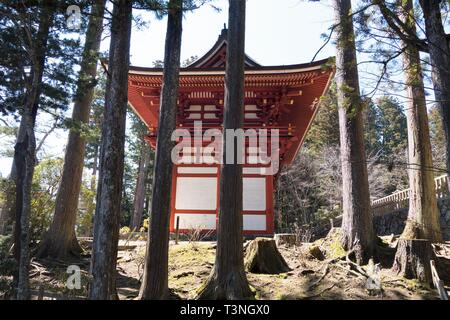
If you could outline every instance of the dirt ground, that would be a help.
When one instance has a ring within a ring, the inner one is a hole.
[[[329,264],[326,275],[327,260],[321,261],[309,255],[309,243],[298,247],[290,247],[280,246],[279,250],[282,255],[292,270],[286,273],[271,275],[247,273],[248,280],[256,293],[255,297],[262,300],[309,299],[383,299],[391,300],[402,299],[438,299],[436,292],[418,285],[415,281],[403,279],[395,276],[388,268],[381,269],[381,285],[382,289],[371,293],[367,289],[367,279],[350,272],[333,264]],[[184,242],[177,245],[172,244],[170,248],[169,277],[169,286],[174,294],[181,299],[191,299],[195,297],[196,291],[207,278],[214,264],[215,250],[215,243],[207,242],[192,244]],[[118,290],[121,299],[131,299],[137,297],[138,291],[137,280],[141,274],[133,256],[141,249],[126,252],[121,252],[119,260],[119,273]]]
[[[292,271],[275,275],[247,273],[248,280],[255,292],[255,298],[280,300],[289,299],[377,299],[393,300],[402,299],[438,299],[436,290],[421,286],[416,281],[399,278],[390,271],[393,255],[389,254],[386,260],[374,266],[364,266],[359,271],[349,264],[345,264],[345,252],[331,239],[322,239],[313,243],[304,243],[298,246],[279,246],[279,250]],[[196,291],[208,277],[214,264],[216,242],[182,242],[175,244],[171,242],[170,247],[169,276],[169,285],[174,299],[191,299],[195,297]],[[67,264],[42,261],[32,261],[31,273],[31,284],[34,299],[86,299],[89,280],[89,256],[79,261],[73,262],[82,268],[81,289],[69,290],[65,284],[68,276],[66,272]],[[117,289],[120,299],[135,299],[138,294],[144,261],[145,249],[145,241],[131,241],[119,244]],[[372,287],[363,273],[373,274],[380,282]],[[311,254],[311,247],[319,247],[324,256],[319,259]],[[450,270],[450,256],[440,258],[444,264],[444,269]],[[375,270],[379,267],[378,272],[370,273],[371,269]],[[450,279],[444,279],[448,287]]]

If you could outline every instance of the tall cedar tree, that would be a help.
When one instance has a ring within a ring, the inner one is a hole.
[[[416,32],[416,28],[410,28],[406,22],[399,17],[398,9],[409,4],[400,1],[390,4],[383,0],[372,0],[379,8],[384,18],[394,33],[406,44],[412,46],[416,46],[417,50],[429,53],[432,72],[432,79],[436,101],[439,106],[445,133],[446,145],[446,162],[447,172],[450,172],[450,79],[449,75],[450,61],[450,51],[448,38],[443,27],[440,9],[440,4],[444,1],[436,0],[419,0],[423,12],[425,23],[425,31],[426,37],[425,41],[419,38]]]
[[[164,68],[164,77],[161,98],[156,157],[153,178],[153,183],[150,224],[148,235],[147,249],[144,273],[140,294],[140,299],[164,299],[169,295],[168,285],[168,260],[169,238],[169,225],[171,190],[172,172],[173,164],[171,158],[171,153],[174,143],[171,138],[176,126],[177,100],[178,96],[180,59],[182,31],[183,0],[170,0],[168,4],[168,17],[165,47]]]
[[[132,17],[132,0],[119,0],[115,2],[112,15],[111,38],[109,53],[108,76],[105,98],[105,107],[102,131],[99,178],[97,193],[97,202],[94,220],[94,235],[91,267],[93,279],[90,298],[103,300],[115,298],[115,284],[120,214],[121,204],[124,157],[125,130],[127,103],[129,57]]]
[[[139,150],[139,162],[133,206],[133,214],[130,220],[130,226],[132,230],[139,231],[141,224],[144,211],[146,191],[147,191],[147,185],[148,175],[151,163],[151,151],[147,142],[141,135]]]
[[[71,256],[77,256],[83,251],[78,243],[75,232],[75,227],[82,176],[86,141],[82,134],[80,128],[88,123],[91,105],[94,92],[98,55],[103,27],[103,18],[105,6],[105,0],[101,0],[92,5],[81,64],[72,118],[78,128],[72,128],[69,133],[68,142],[66,149],[63,171],[55,205],[55,211],[51,225],[39,249],[37,256],[64,259]]]
[[[215,265],[205,285],[200,289],[198,299],[226,299],[230,300],[248,298],[253,296],[248,283],[244,269],[243,252],[243,241],[242,192],[243,188],[242,175],[242,165],[238,163],[238,148],[243,147],[238,145],[239,139],[234,137],[232,141],[223,140],[223,164],[221,168],[220,183],[220,205]],[[225,81],[224,126],[224,130],[232,130],[241,129],[243,125],[244,113],[244,61],[246,0],[229,0],[229,23]],[[234,158],[233,164],[226,163],[227,151],[227,143],[232,143],[234,148]]]
[[[15,116],[24,114],[25,102],[32,86],[34,65],[33,58],[42,54],[46,57],[41,59],[43,72],[41,79],[37,81],[38,85],[34,110],[31,115],[34,124],[38,111],[54,113],[54,110],[66,110],[74,90],[75,78],[74,66],[79,56],[79,41],[72,37],[68,36],[72,31],[67,29],[67,19],[65,15],[66,1],[55,2],[51,1],[43,2],[36,1],[24,3],[19,3],[15,1],[1,1],[0,6],[0,51],[4,54],[0,55],[0,91],[2,92],[0,102],[0,113]],[[9,233],[13,224],[12,221],[15,214],[15,190],[16,168],[15,161],[13,161],[5,194],[5,200],[0,211],[0,234]],[[38,19],[43,18],[40,13],[43,5],[52,7],[52,19],[44,23],[52,25],[43,39],[43,22]],[[21,126],[24,130],[26,117],[23,117]],[[36,148],[36,153],[42,144],[44,137]],[[39,29],[40,39],[45,41],[36,41]],[[80,30],[84,29],[83,23]],[[28,72],[31,66],[31,72]]]
[[[439,107],[442,119],[446,142],[446,161],[447,175],[450,175],[450,48],[448,44],[441,16],[440,5],[443,1],[441,0],[419,0],[423,12],[425,23],[425,29],[432,70],[432,77],[436,102]],[[449,190],[450,188],[450,179],[448,179]]]
[[[407,93],[406,110],[408,133],[408,151],[410,195],[409,202],[408,223],[413,221],[419,226],[419,232],[418,236],[423,239],[427,239],[433,242],[440,242],[442,239],[435,191],[429,129],[422,70],[420,57],[418,47],[409,42],[402,42],[405,49],[403,56],[403,65],[405,72],[405,82],[407,86]],[[415,34],[416,30],[413,5],[412,0],[407,0],[402,3],[401,12],[401,19],[410,32]],[[410,229],[406,226],[405,232]]]
[[[342,175],[343,187],[343,218],[342,225],[343,235],[342,244],[346,250],[354,250],[358,263],[363,263],[372,256],[375,242],[370,206],[368,177],[364,141],[363,118],[363,103],[360,94],[355,45],[351,6],[351,0],[333,0],[335,14],[336,36],[336,66],[337,70],[336,79],[338,96]]]
[[[18,263],[17,282],[17,299],[21,300],[29,298],[29,242],[30,238],[29,231],[29,222],[31,202],[31,188],[35,162],[35,153],[36,143],[34,130],[37,111],[39,103],[38,101],[41,90],[45,61],[47,44],[55,13],[55,8],[53,3],[46,5],[41,4],[38,8],[39,12],[39,26],[35,37],[30,44],[31,76],[31,82],[28,84],[21,122],[17,139],[15,146],[14,160],[16,172],[15,183],[15,193],[16,191],[15,203],[14,255]]]

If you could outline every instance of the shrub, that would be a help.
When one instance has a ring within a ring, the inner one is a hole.
[[[16,263],[15,261],[9,252],[12,244],[12,236],[4,236],[0,235],[0,292],[4,292],[10,290],[10,284],[11,280],[10,278],[13,274],[13,273],[16,268]]]
[[[34,173],[31,194],[30,236],[32,243],[42,238],[44,233],[49,227],[54,213],[56,196],[62,171],[63,161],[62,159],[43,159],[36,167]]]
[[[119,230],[120,234],[124,235],[122,234],[127,234],[131,232],[131,229],[127,226],[123,226],[125,227],[120,228],[120,232]]]

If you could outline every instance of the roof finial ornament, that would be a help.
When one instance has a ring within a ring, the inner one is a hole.
[[[227,36],[227,27],[225,22],[224,25],[224,26],[219,37],[219,39],[222,38],[226,38]]]

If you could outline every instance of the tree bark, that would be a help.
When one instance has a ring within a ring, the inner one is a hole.
[[[367,167],[364,143],[363,124],[363,104],[360,94],[353,26],[350,0],[334,0],[337,45],[336,50],[336,80],[338,88],[338,94],[341,160],[343,187],[343,216],[342,225],[343,235],[342,242],[345,249],[355,251],[357,262],[364,263],[372,256],[375,243],[370,204]]]
[[[48,257],[63,259],[79,256],[82,250],[77,241],[75,230],[79,196],[82,178],[86,140],[78,128],[72,128],[69,133],[61,181],[56,198],[55,211],[51,225],[36,255],[41,258]],[[96,80],[97,63],[103,25],[103,18],[105,6],[105,0],[95,2],[92,7],[86,37],[77,86],[77,90],[72,117],[78,127],[87,124],[89,120],[90,108],[92,102]]]
[[[432,79],[436,102],[439,108],[442,118],[446,142],[446,163],[447,175],[450,175],[450,48],[448,44],[447,39],[443,25],[440,9],[440,4],[443,0],[420,0],[420,4],[424,15],[426,36],[428,43],[428,47],[430,56],[430,60],[432,68]],[[450,191],[450,179],[448,179],[448,185]]]
[[[29,228],[29,222],[31,207],[31,188],[34,170],[35,160],[36,141],[34,131],[37,112],[39,104],[39,96],[41,89],[46,56],[46,51],[49,35],[55,12],[54,5],[39,7],[39,25],[35,38],[30,41],[29,45],[30,59],[32,63],[31,76],[31,81],[27,88],[26,98],[14,154],[12,176],[14,175],[15,181],[15,204],[14,255],[17,262],[18,268],[14,275],[14,284],[17,285],[17,300],[24,300],[29,299],[30,295],[29,290],[29,243],[30,239]]]
[[[148,175],[150,159],[150,151],[147,143],[143,137],[142,139],[141,148],[140,152],[140,156],[138,172],[135,194],[133,209],[133,214],[131,224],[130,223],[131,230],[139,231],[139,227],[141,226],[144,209],[145,202],[146,186]]]
[[[111,38],[109,54],[109,69],[105,97],[105,110],[102,128],[99,179],[97,193],[97,202],[94,220],[94,234],[91,266],[93,279],[90,295],[90,299],[103,300],[115,298],[115,286],[119,227],[123,179],[124,161],[125,128],[126,120],[128,80],[129,57],[132,15],[132,0],[120,0],[115,2],[112,15]]]
[[[264,238],[257,238],[251,242],[247,249],[247,252],[244,259],[245,263],[245,270],[251,272],[256,273],[273,274],[277,274],[287,272],[291,270],[287,264],[283,257],[278,250],[275,241],[276,240]]]
[[[162,89],[157,143],[156,158],[153,176],[153,183],[150,222],[148,233],[147,251],[142,285],[140,289],[140,298],[145,300],[154,299],[164,299],[169,295],[168,284],[168,263],[170,207],[173,164],[171,158],[171,153],[174,143],[171,138],[172,134],[176,127],[177,100],[178,96],[180,61],[182,26],[182,0],[170,0],[168,6],[168,20],[165,47],[164,70],[164,76]]]
[[[407,230],[398,241],[396,253],[392,269],[396,274],[409,279],[417,279],[421,282],[427,284],[431,284],[432,282],[430,261],[432,258],[432,248],[429,240],[422,239],[418,239],[418,235],[420,234],[420,228],[412,221],[408,221],[405,230]]]
[[[243,188],[242,175],[242,166],[238,160],[238,150],[243,147],[237,145],[239,140],[235,138],[233,142],[223,138],[223,161],[220,178],[220,206],[217,239],[217,246],[215,264],[211,274],[205,285],[200,289],[198,295],[198,299],[225,299],[229,300],[249,298],[253,296],[248,283],[244,269],[243,248],[243,241],[242,192]],[[224,130],[234,130],[242,128],[244,117],[244,74],[245,20],[246,4],[245,0],[229,0],[229,25],[226,63],[225,86],[224,121]],[[234,160],[232,164],[226,163],[228,142],[234,145]]]
[[[29,300],[29,277],[28,273],[29,267],[29,243],[30,239],[29,228],[29,222],[31,207],[31,188],[35,162],[35,149],[36,145],[34,131],[34,126],[30,110],[24,110],[22,117],[25,122],[26,126],[25,132],[19,136],[15,146],[15,154],[14,152],[15,163],[18,173],[16,179],[16,217],[15,240],[14,248],[16,261],[18,262],[17,295],[18,300]]]
[[[429,240],[419,239],[399,239],[398,242],[396,255],[394,260],[393,271],[398,275],[410,279],[416,279],[423,283],[430,284],[432,283],[430,262],[431,258],[431,246]]]
[[[435,192],[435,188],[429,131],[428,120],[422,70],[418,48],[408,43],[403,42],[405,49],[403,56],[403,62],[405,73],[405,82],[407,86],[407,93],[406,112],[408,132],[408,148],[409,170],[408,168],[410,192],[408,219],[414,221],[418,224],[420,231],[418,235],[419,239],[426,239],[432,242],[441,242],[442,238],[439,219],[439,214]],[[414,34],[416,31],[412,0],[407,0],[403,5],[401,18],[408,27]]]

